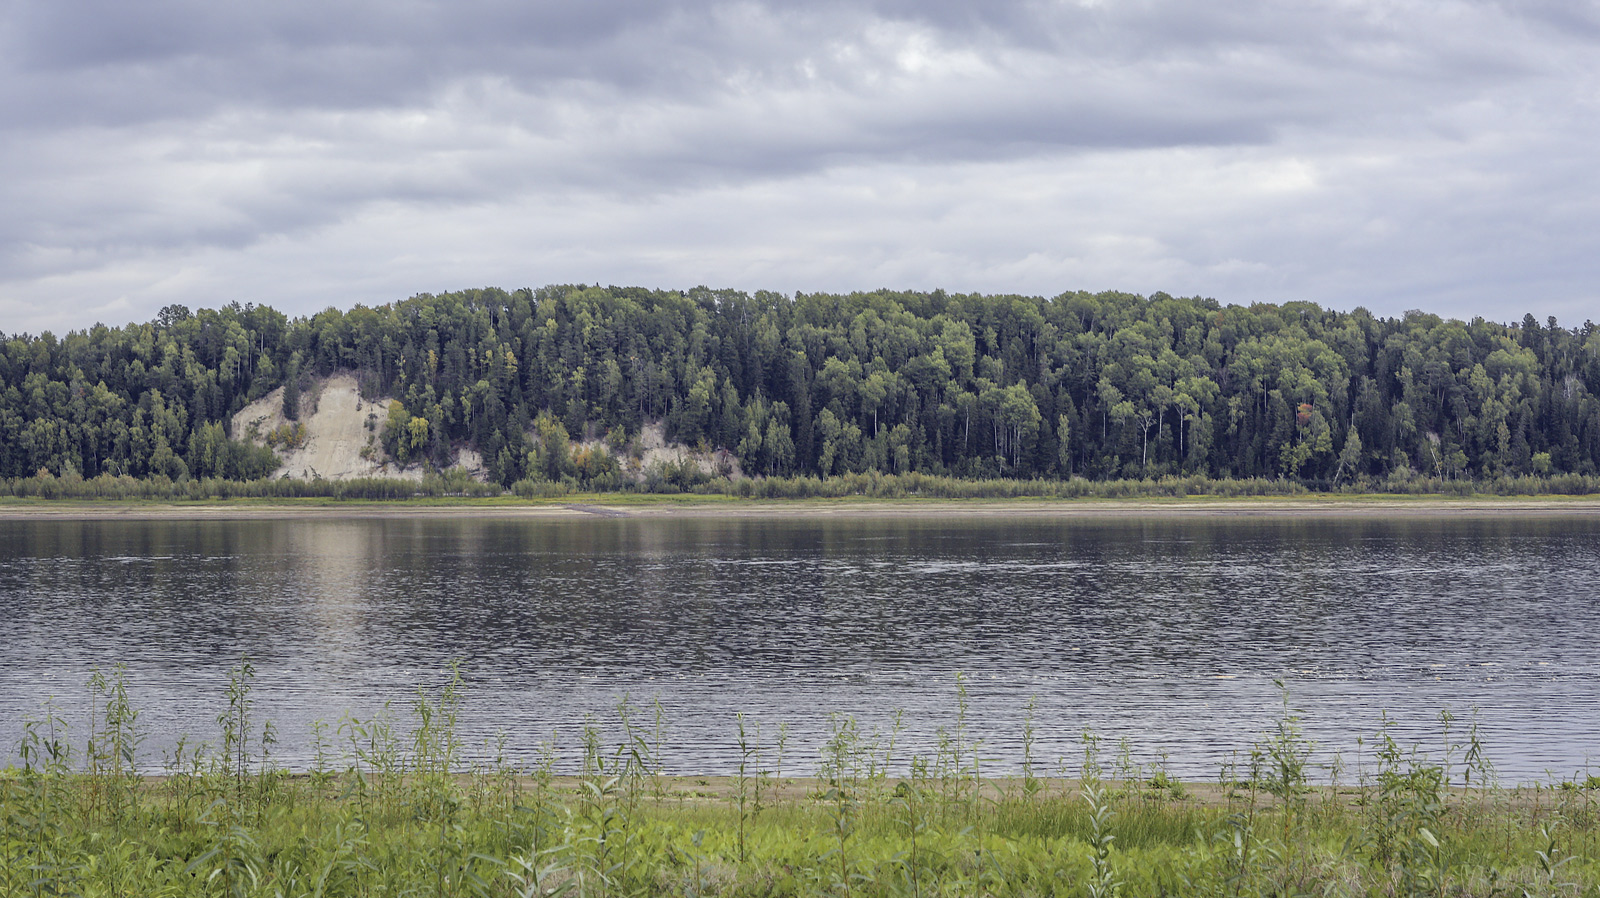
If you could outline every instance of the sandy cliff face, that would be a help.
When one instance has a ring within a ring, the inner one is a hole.
[[[638,436],[641,453],[639,469],[646,469],[657,464],[690,462],[707,474],[713,476],[726,476],[735,481],[743,479],[744,475],[738,458],[724,449],[707,452],[700,452],[684,444],[666,441],[663,425],[659,422],[645,425]]]
[[[303,445],[293,449],[277,448],[284,464],[275,475],[302,478],[346,479],[364,477],[422,478],[422,467],[401,468],[384,454],[381,443],[391,400],[368,401],[361,398],[355,377],[339,373],[305,391],[301,419],[306,431]],[[232,418],[233,437],[263,443],[269,435],[291,424],[282,414],[282,391],[280,387],[243,409]]]
[[[286,448],[281,437],[275,447],[284,465],[273,475],[312,479],[318,477],[331,480],[370,477],[421,479],[425,472],[425,465],[400,466],[382,450],[382,440],[392,399],[363,400],[355,377],[350,374],[337,374],[313,384],[304,391],[300,424],[304,425],[304,439],[298,447]],[[709,475],[742,477],[737,458],[725,451],[703,453],[665,439],[661,423],[646,424],[639,436],[639,455],[635,461],[624,460],[625,476],[640,478],[644,469],[663,463],[692,463]],[[282,413],[282,391],[280,387],[239,411],[232,420],[232,436],[259,444],[268,442],[270,434],[286,435],[293,425]],[[465,447],[457,449],[451,462],[477,479],[486,481],[488,473],[479,452]],[[595,448],[603,446],[599,440],[574,445]]]

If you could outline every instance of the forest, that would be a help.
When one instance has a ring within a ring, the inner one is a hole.
[[[575,285],[516,290],[471,289],[292,319],[267,305],[234,302],[216,310],[168,306],[152,322],[55,334],[0,335],[0,476],[247,481],[270,477],[279,464],[272,451],[227,432],[232,413],[281,385],[290,416],[315,378],[353,371],[367,397],[394,397],[384,441],[392,457],[443,467],[456,446],[477,448],[496,482],[614,483],[616,470],[567,445],[598,438],[620,448],[647,423],[661,421],[669,439],[707,449],[726,448],[752,477],[928,474],[944,478],[1096,481],[1188,477],[1277,480],[1323,489],[1416,476],[1445,481],[1600,474],[1600,332],[1591,321],[1572,329],[1527,315],[1519,322],[1459,321],[1417,311],[1392,319],[1304,303],[1223,305],[1213,299],[1075,292],[1043,297],[888,291],[793,295],[699,289],[678,291]]]

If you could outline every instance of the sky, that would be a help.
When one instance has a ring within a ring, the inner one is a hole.
[[[807,292],[888,288],[1047,295],[1082,289],[1210,296],[1224,303],[1305,301],[1396,316],[1414,308],[1463,319],[1520,320],[1527,311],[1572,326],[1600,314],[1600,1],[1137,0],[860,0],[853,2],[670,0],[273,0],[0,0],[0,331],[37,333],[150,320],[163,305],[267,304],[295,316],[455,289],[577,283]]]

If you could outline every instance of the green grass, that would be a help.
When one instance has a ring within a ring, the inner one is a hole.
[[[508,493],[498,485],[474,482],[463,469],[453,469],[414,481],[379,478],[344,480],[265,479],[246,481],[118,477],[105,474],[94,478],[38,476],[0,480],[0,495],[33,500],[285,502],[356,501],[406,502],[429,501],[488,503],[603,501],[607,503],[660,500],[654,497],[693,497],[700,502],[724,500],[916,499],[1083,500],[1225,498],[1278,498],[1408,496],[1441,498],[1583,496],[1600,495],[1600,475],[1504,476],[1482,481],[1413,476],[1313,484],[1282,478],[1213,478],[1200,475],[1094,481],[1076,478],[1065,480],[969,479],[925,473],[883,474],[873,471],[820,478],[809,476],[732,480],[702,476],[666,479],[649,475],[639,483],[623,482],[619,491],[592,492],[570,477],[560,481],[518,481]]]
[[[184,744],[153,771],[140,765],[138,712],[128,705],[120,668],[90,681],[96,719],[80,748],[67,743],[62,722],[48,710],[28,723],[18,765],[0,772],[0,896],[634,895],[863,896],[1019,895],[1600,895],[1599,779],[1522,789],[1496,789],[1474,734],[1437,764],[1379,734],[1377,760],[1360,782],[1340,787],[1309,785],[1308,750],[1292,712],[1248,754],[1246,764],[1209,784],[1174,782],[1162,772],[1105,759],[1097,739],[1086,733],[1083,757],[1045,777],[1032,765],[1026,776],[986,781],[960,715],[929,757],[896,758],[888,736],[863,734],[849,718],[835,718],[818,778],[783,777],[783,740],[740,723],[741,767],[733,777],[667,777],[660,768],[659,730],[634,706],[619,704],[614,743],[587,729],[579,773],[556,777],[548,747],[533,765],[463,761],[457,730],[463,680],[415,699],[406,731],[380,719],[317,728],[314,769],[293,774],[274,768],[274,731],[252,715],[251,668],[243,663],[230,676],[216,744],[198,751]]]

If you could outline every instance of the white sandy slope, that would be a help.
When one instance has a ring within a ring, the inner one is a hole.
[[[297,450],[278,450],[284,465],[273,475],[311,479],[319,477],[330,480],[375,477],[421,479],[426,470],[423,465],[400,466],[385,454],[381,444],[392,399],[363,400],[355,377],[345,372],[312,383],[303,393],[301,422],[307,427],[307,442]],[[631,476],[640,477],[644,469],[656,464],[690,462],[711,475],[730,470],[734,479],[742,477],[737,459],[726,451],[703,453],[665,439],[661,423],[646,425],[639,436],[639,458],[624,460],[624,470]],[[232,419],[232,436],[261,444],[267,434],[288,423],[282,412],[282,389],[278,388],[240,411]],[[488,473],[478,452],[469,448],[458,448],[452,457],[453,466],[464,468],[474,478],[486,481]],[[600,440],[577,444],[594,448],[604,445]]]
[[[424,472],[420,465],[402,469],[384,454],[381,443],[391,400],[362,400],[355,377],[348,374],[337,374],[306,389],[301,421],[306,425],[308,441],[297,450],[278,450],[284,464],[274,475],[301,478],[347,479],[365,477],[421,478]],[[235,438],[262,443],[266,434],[287,423],[282,413],[282,389],[278,388],[240,411],[233,417],[232,432]],[[362,449],[370,445],[369,457],[362,458]]]
[[[692,449],[684,444],[670,442],[665,439],[664,426],[659,423],[645,425],[641,430],[639,441],[641,451],[640,466],[644,469],[656,464],[691,462],[706,474],[717,476],[726,470],[733,481],[744,477],[738,458],[723,448],[707,453]]]

